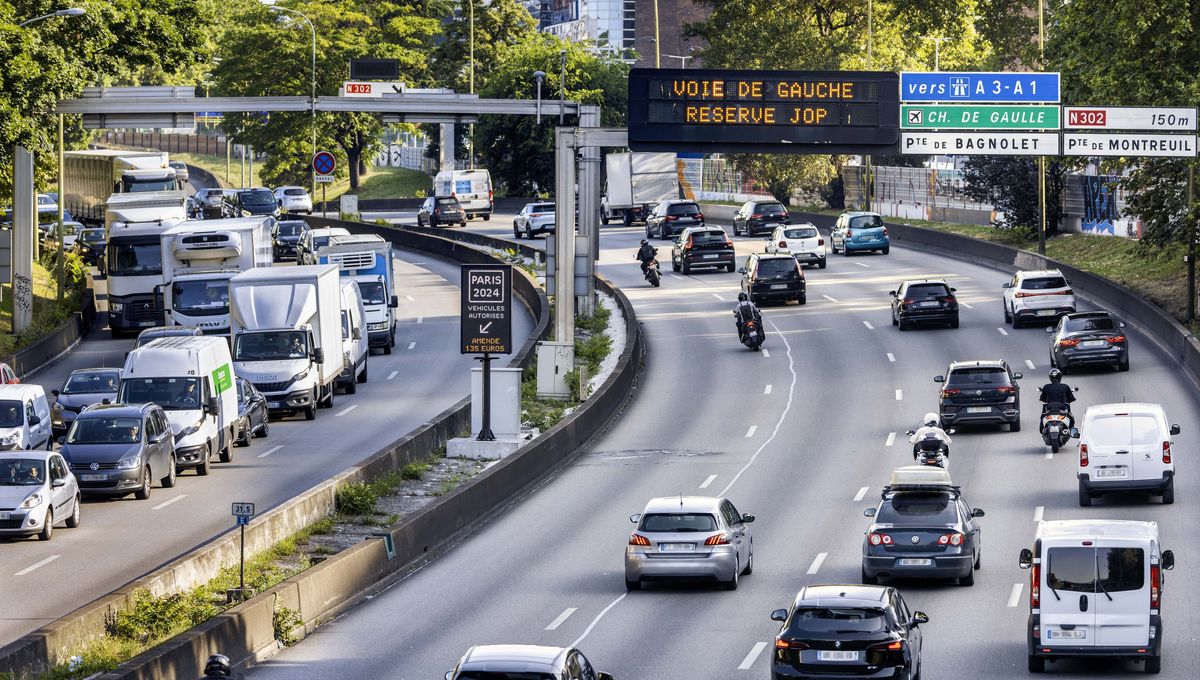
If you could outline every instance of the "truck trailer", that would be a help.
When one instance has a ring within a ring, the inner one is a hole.
[[[681,198],[675,153],[624,153],[608,153],[605,158],[606,176],[606,189],[601,201],[601,222],[606,225],[612,221],[621,221],[626,227],[638,221],[644,223],[654,205],[664,200]]]
[[[113,338],[149,327],[165,325],[164,309],[158,297],[163,281],[161,238],[163,233],[186,219],[186,197],[183,191],[162,191],[157,192],[114,194],[107,201],[105,215],[106,243],[103,271],[107,277],[109,322]]]
[[[174,169],[169,166],[167,152],[142,152],[101,149],[64,152],[63,162],[64,186],[62,195],[65,209],[85,224],[99,225],[104,223],[106,206],[110,196],[125,193],[170,191],[180,188]]]
[[[390,355],[395,345],[397,297],[395,293],[395,283],[391,243],[376,234],[363,235],[333,236],[327,245],[316,252],[318,263],[337,265],[343,278],[355,281],[360,289],[366,316],[366,323],[370,348],[377,348]]]

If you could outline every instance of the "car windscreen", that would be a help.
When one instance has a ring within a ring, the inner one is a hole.
[[[881,216],[877,215],[862,215],[851,217],[849,221],[849,228],[855,229],[868,228],[878,228],[884,226]]]
[[[21,427],[24,425],[24,408],[21,400],[0,400],[0,427],[8,428]]]
[[[649,513],[642,516],[639,526],[640,530],[650,532],[684,533],[689,532],[711,532],[717,529],[716,519],[713,515],[705,513]]]
[[[60,394],[79,394],[112,393],[116,392],[120,376],[119,372],[114,370],[107,372],[91,372],[71,375],[62,389]]]
[[[286,221],[278,223],[278,234],[281,236],[298,236],[304,232],[306,228],[306,223],[298,221]]]
[[[794,259],[789,257],[785,258],[764,258],[759,260],[757,271],[758,278],[786,278],[797,273],[797,265]]]
[[[373,281],[371,282],[359,282],[359,287],[364,305],[387,304],[383,282]]]
[[[103,242],[105,238],[104,230],[100,229],[84,229],[80,235],[81,239],[88,242],[93,243]]]
[[[778,203],[764,203],[756,205],[754,212],[764,215],[778,215],[785,214],[786,210],[782,204]]]
[[[706,244],[713,243],[724,244],[728,240],[725,232],[714,230],[712,231],[699,231],[691,233],[691,238],[694,244]]]
[[[677,216],[694,216],[700,213],[700,210],[697,204],[691,203],[682,203],[668,205],[666,215]]]
[[[439,207],[452,208],[459,208],[460,206],[458,201],[454,198],[437,198],[436,203]]]
[[[1084,434],[1089,442],[1095,446],[1106,447],[1134,445],[1139,446],[1159,444],[1161,435],[1157,418],[1148,414],[1130,414],[1098,417],[1085,424]]]
[[[234,361],[263,361],[301,359],[308,356],[307,341],[307,332],[296,330],[294,331],[274,331],[254,333],[244,333],[237,336],[234,348]]]
[[[797,637],[804,637],[809,634],[876,633],[885,631],[888,626],[888,617],[882,609],[874,608],[830,607],[802,607],[794,611],[788,625],[788,633]]]
[[[106,418],[97,417],[76,419],[66,439],[68,444],[132,444],[141,441],[141,422],[139,418]]]
[[[925,524],[955,524],[958,520],[954,499],[948,493],[918,493],[902,492],[894,494],[882,502],[876,516],[875,522],[886,524],[910,525],[914,523]]]
[[[201,402],[199,378],[181,377],[148,377],[146,378],[126,378],[122,380],[118,397],[119,401],[130,404],[154,403],[167,410],[188,410],[200,408]]]
[[[1072,332],[1112,331],[1117,329],[1112,317],[1093,317],[1069,318],[1065,320],[1065,331]]]
[[[275,206],[275,200],[272,193],[265,190],[253,191],[240,192],[238,195],[239,202],[245,206]]]
[[[784,237],[788,239],[802,239],[818,237],[819,236],[818,229],[811,227],[804,227],[785,230],[783,233]]]
[[[284,196],[301,197],[306,196],[307,192],[301,188],[288,188],[283,191]]]
[[[119,276],[161,276],[162,270],[160,236],[133,236],[131,237],[115,237],[107,244],[108,274]]]
[[[948,296],[950,292],[947,286],[940,284],[916,284],[908,286],[904,294],[904,299],[917,299],[924,300],[940,298]]]
[[[221,315],[229,313],[229,283],[225,278],[216,280],[197,280],[177,281],[172,284],[171,292],[172,296],[172,309],[181,314],[202,316],[209,315]]]
[[[1053,590],[1090,593],[1132,591],[1142,590],[1145,582],[1145,558],[1143,549],[1134,547],[1051,547],[1047,552],[1047,586]]]
[[[1010,383],[1006,370],[1001,367],[970,367],[956,369],[949,374],[946,385],[956,386],[969,385],[983,385],[1006,384]]]
[[[1050,290],[1063,288],[1067,287],[1067,282],[1062,276],[1051,276],[1049,277],[1041,277],[1024,279],[1020,286],[1022,290]]]
[[[174,179],[139,180],[126,178],[123,182],[127,193],[161,191],[168,191],[176,189],[176,184]]]
[[[469,670],[462,670],[454,677],[460,680],[558,680],[557,676],[548,673],[530,672],[479,671]]]
[[[555,204],[539,204],[531,205],[529,209],[529,213],[553,213],[555,210]]]
[[[46,465],[43,460],[33,459],[7,459],[0,462],[0,486],[41,486],[46,478]]]

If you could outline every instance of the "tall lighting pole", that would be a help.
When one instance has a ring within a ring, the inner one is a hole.
[[[296,10],[275,4],[275,0],[260,0],[270,10],[283,12],[297,16],[307,23],[311,33],[311,87],[310,102],[311,124],[311,153],[309,165],[309,170],[311,174],[311,189],[314,202],[316,195],[316,172],[311,163],[317,152],[317,130],[315,105],[316,101],[316,34],[313,22],[304,14]]]
[[[1039,155],[1038,191],[1039,201],[1040,222],[1038,234],[1038,253],[1043,256],[1046,252],[1046,237],[1047,225],[1046,206],[1045,157]],[[1038,12],[1039,28],[1039,45],[1040,57],[1039,68],[1044,67],[1044,0],[1039,0]]]
[[[868,63],[868,71],[873,70],[873,0],[868,0],[868,11],[867,15],[868,23],[867,39]],[[873,187],[872,168],[872,159],[870,153],[866,157],[866,210],[870,211],[872,207],[872,191]]]
[[[934,71],[936,72],[940,71],[940,44],[945,41],[953,40],[953,37],[939,36],[922,36],[922,40],[929,40],[934,42],[935,46],[935,58]]]
[[[653,8],[654,12],[654,32],[655,54],[655,68],[661,68],[661,51],[659,12],[659,5],[658,0],[654,0]]]

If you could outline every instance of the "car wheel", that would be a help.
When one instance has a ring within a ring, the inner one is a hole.
[[[1019,414],[1017,420],[1013,421],[1014,422],[1009,423],[1009,432],[1019,432],[1021,429],[1021,424]]]
[[[1118,371],[1123,372],[1128,372],[1130,365],[1128,358],[1125,359],[1125,360],[1118,364]]]
[[[1091,507],[1092,497],[1088,490],[1084,486],[1082,481],[1080,481],[1078,491],[1078,503],[1080,507]]]
[[[959,585],[965,587],[970,587],[974,585],[974,570],[968,572],[965,576],[960,577],[958,580]]]
[[[141,487],[134,493],[136,500],[146,500],[150,498],[151,492],[151,485],[150,468],[146,466],[143,470]]]
[[[903,320],[904,319],[899,319],[897,325],[900,331],[907,331],[910,325]]]
[[[534,235],[530,226],[528,224],[525,229],[525,238],[528,239],[532,239]]]
[[[640,580],[632,580],[625,579],[625,585],[626,589],[631,592],[641,590],[642,585]]]
[[[977,553],[975,560],[973,564],[973,569],[978,571],[981,567],[981,553]]]
[[[352,395],[357,393],[357,386],[358,382],[356,376],[352,376],[344,388],[345,394]]]
[[[628,227],[632,225],[632,217],[631,212],[625,211],[622,216],[622,222],[623,226]]]
[[[259,429],[254,436],[262,438],[267,438],[269,434],[269,413],[264,419]]]
[[[1165,505],[1174,504],[1174,488],[1173,477],[1168,483],[1162,495],[1162,503]]]
[[[848,248],[843,244],[843,247],[841,253],[844,257],[849,257],[851,253],[850,252]]]
[[[883,255],[888,255],[890,252],[890,246],[886,247],[884,247],[881,251]]]
[[[1058,368],[1058,364],[1055,356],[1052,351],[1050,355],[1050,359],[1049,361],[1051,368]]]
[[[209,474],[211,467],[211,452],[210,448],[206,446],[205,452],[202,455],[202,460],[196,467],[196,472],[198,476],[206,476]]]
[[[750,550],[748,556],[748,561],[746,567],[742,571],[742,575],[748,575],[752,574],[753,570],[753,545],[751,542]]]
[[[671,265],[673,272],[678,273],[682,270],[678,262],[672,257]]]
[[[735,272],[735,263],[731,263],[727,266],[727,270],[730,274],[731,273]]]
[[[891,315],[891,324],[895,327],[899,326],[899,322],[898,321],[894,309]]]
[[[233,449],[232,442],[227,442],[223,449],[218,452],[218,458],[221,463],[230,463],[233,459]]]
[[[722,584],[723,589],[728,590],[737,590],[739,583],[739,575],[741,570],[740,565],[735,560],[735,567],[732,578]]]
[[[40,541],[47,541],[51,540],[53,533],[54,518],[53,517],[53,510],[48,508],[46,512],[45,520],[43,528],[37,535]]]
[[[877,585],[879,581],[878,577],[868,575],[864,568],[861,573],[861,580],[864,585]]]
[[[362,372],[358,375],[356,379],[358,383],[364,383],[368,382],[369,374],[368,376],[369,364],[365,359],[364,364]]]
[[[1045,658],[1032,655],[1028,655],[1028,671],[1031,673],[1043,673],[1045,670]]]
[[[326,397],[319,405],[324,408],[333,408],[335,400],[335,394],[336,390],[335,385],[331,384],[328,388]]]
[[[249,446],[251,442],[250,443],[251,436],[249,419],[248,418],[245,424],[239,428],[239,432],[235,442],[235,446]]]
[[[168,462],[168,474],[160,479],[160,483],[163,488],[170,488],[174,487],[176,483],[177,475],[175,456],[172,454]]]
[[[682,274],[686,275],[690,275],[691,270],[688,264],[685,262],[681,264],[681,268]]]
[[[1150,657],[1147,657],[1145,661],[1145,672],[1149,674],[1157,674],[1161,672],[1161,656],[1154,656]]]
[[[81,498],[79,494],[75,495],[72,513],[68,518],[65,523],[68,528],[76,528],[80,525],[81,519]]]
[[[821,269],[825,269],[827,264],[826,260],[827,259],[823,258],[819,260],[818,264],[818,268]]]
[[[522,235],[516,222],[514,220],[513,226],[514,238],[519,239]]]
[[[807,300],[805,295],[801,295],[797,300],[799,305],[805,305]]]
[[[311,397],[310,404],[304,410],[305,419],[310,421],[316,419],[318,406],[318,392],[316,388],[314,388]]]
[[[1007,305],[1003,305],[1004,321],[1005,324],[1012,324],[1012,318],[1009,312]]]
[[[950,323],[950,328],[953,329],[958,329],[960,326],[960,322],[958,318],[954,318]]]

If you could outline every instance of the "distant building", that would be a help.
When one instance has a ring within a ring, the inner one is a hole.
[[[592,41],[598,49],[620,52],[634,47],[635,29],[634,21],[636,0],[541,0],[541,2],[526,2],[527,7],[538,21],[539,30],[576,42]]]

